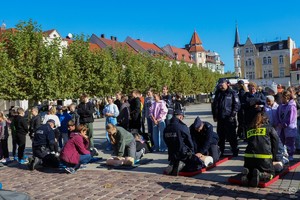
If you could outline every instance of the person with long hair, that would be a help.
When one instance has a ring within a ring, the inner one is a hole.
[[[63,148],[60,155],[60,159],[65,163],[67,167],[65,169],[67,172],[72,174],[76,172],[76,171],[80,166],[82,164],[87,164],[91,159],[91,152],[88,150],[89,146],[89,139],[87,135],[88,128],[84,125],[80,124],[80,125],[76,127],[77,132],[73,132],[70,134],[70,138],[66,143]]]
[[[266,116],[263,112],[257,112],[253,120],[250,124],[246,133],[246,137],[248,144],[245,151],[244,160],[244,169],[242,173],[243,175],[241,180],[243,185],[248,186],[248,184],[253,187],[257,187],[260,180],[261,181],[268,181],[272,179],[275,173],[273,165],[273,161],[276,161],[276,155],[278,151],[278,141],[279,139],[276,131],[273,127],[268,124],[268,120]]]

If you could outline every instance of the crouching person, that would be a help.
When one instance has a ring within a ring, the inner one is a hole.
[[[199,116],[198,116],[190,127],[190,132],[194,146],[194,151],[195,153],[199,153],[202,155],[210,156],[214,159],[213,160],[214,163],[218,161],[221,153],[218,146],[218,142],[219,138],[217,134],[213,131],[213,127],[210,123],[202,121]]]
[[[136,143],[135,139],[132,134],[123,128],[112,124],[107,124],[106,129],[111,143],[113,148],[113,155],[119,157],[129,157],[131,158],[135,161],[139,160],[144,154],[145,153],[145,149],[144,148],[138,152],[136,150]],[[127,158],[127,159],[131,160],[128,158]]]
[[[76,131],[78,132],[72,132],[70,135],[70,139],[67,141],[62,150],[60,156],[61,161],[67,166],[65,169],[68,173],[75,174],[76,170],[80,168],[81,164],[87,164],[91,159],[92,158],[89,150],[89,139],[87,135],[88,128],[84,125],[80,124],[82,125],[77,126]]]
[[[278,142],[279,138],[274,128],[268,125],[267,118],[263,112],[258,112],[255,116],[252,123],[247,131],[246,135],[248,143],[245,151],[244,162],[244,169],[242,173],[243,175],[241,180],[243,185],[248,186],[257,187],[260,181],[264,181],[266,182],[272,179],[275,173],[273,163],[273,158],[276,162],[276,155],[278,151]]]
[[[190,171],[190,172],[199,170],[205,166],[204,162],[200,159],[200,155],[195,155],[194,148],[189,129],[187,125],[182,121],[184,117],[183,112],[179,110],[175,110],[173,118],[172,118],[164,131],[164,140],[167,145],[168,149],[168,154],[170,163],[164,173],[170,175],[177,176],[180,171]],[[206,158],[201,156],[202,160]]]
[[[57,145],[55,139],[54,126],[55,128],[55,122],[53,119],[49,119],[46,124],[41,125],[35,132],[33,138],[32,142],[32,146],[33,156],[29,164],[29,169],[33,171],[36,167],[36,166],[41,164],[44,166],[54,167],[58,167],[59,163],[59,160],[56,154],[57,150]]]

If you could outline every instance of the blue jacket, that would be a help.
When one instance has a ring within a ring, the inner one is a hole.
[[[227,119],[235,117],[240,107],[240,103],[239,98],[236,92],[230,88],[229,88],[225,91],[218,90],[216,93],[216,96],[213,102],[212,107],[213,118],[220,120],[225,119]]]
[[[61,113],[63,114],[57,114],[58,117],[60,121],[61,125],[59,128],[59,131],[62,133],[68,133],[68,123],[71,119],[72,121],[72,118],[70,114],[66,112]]]
[[[180,120],[174,116],[171,120],[169,125],[165,128],[164,133],[164,140],[168,148],[169,160],[184,160],[191,156],[194,152],[194,147],[193,143],[188,126],[185,124]]]
[[[190,127],[190,131],[194,146],[194,152],[197,153],[206,154],[208,151],[211,145],[217,145],[218,143],[219,138],[217,134],[213,130],[213,125],[207,122],[203,122],[204,124],[204,125],[203,129],[199,132],[198,133],[195,129],[195,124],[192,124]]]

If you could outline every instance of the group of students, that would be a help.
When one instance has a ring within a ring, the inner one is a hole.
[[[259,90],[255,82],[251,82],[246,86],[242,80],[237,83],[239,88],[237,92],[230,88],[230,84],[227,79],[222,79],[219,83],[215,98],[213,102],[212,109],[214,119],[217,123],[217,132],[220,138],[224,137],[218,142],[223,154],[225,139],[229,141],[234,155],[237,155],[239,150],[237,146],[237,135],[248,143],[245,152],[244,160],[245,160],[242,179],[243,185],[257,186],[260,181],[267,181],[273,178],[275,172],[283,169],[283,165],[294,160],[293,156],[296,149],[300,148],[298,127],[297,126],[297,118],[299,119],[298,111],[300,107],[294,87],[290,87],[285,90],[280,86],[267,88],[267,91]],[[238,135],[236,132],[237,127]]]

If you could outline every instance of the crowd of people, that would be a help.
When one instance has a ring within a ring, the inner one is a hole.
[[[134,90],[127,96],[118,91],[115,97],[106,97],[106,104],[101,109],[91,102],[87,94],[82,94],[79,105],[73,104],[66,106],[49,106],[48,112],[42,119],[37,107],[31,108],[31,116],[29,121],[24,117],[25,113],[22,108],[12,109],[8,117],[0,113],[1,164],[10,161],[7,141],[8,137],[8,128],[10,127],[12,135],[12,153],[14,160],[26,165],[27,159],[24,152],[28,132],[32,143],[32,149],[33,155],[29,163],[29,167],[32,171],[39,165],[54,167],[64,166],[67,172],[74,173],[81,167],[90,162],[99,154],[98,149],[94,146],[93,129],[94,115],[96,111],[106,118],[105,124],[107,145],[105,151],[113,151],[112,158],[107,160],[107,165],[135,164],[147,152],[168,152],[169,164],[164,174],[178,175],[180,171],[192,172],[216,163],[225,154],[225,141],[229,142],[233,156],[239,156],[238,137],[248,143],[245,153],[245,161],[242,180],[245,185],[257,186],[259,181],[271,179],[277,171],[282,170],[284,164],[293,161],[293,156],[296,150],[300,150],[300,142],[297,124],[299,105],[295,88],[290,87],[285,90],[281,87],[273,88],[263,91],[255,83],[251,82],[246,86],[241,79],[238,83],[238,92],[232,89],[227,79],[221,79],[218,84],[212,104],[212,113],[214,121],[217,122],[217,131],[213,132],[213,125],[208,122],[202,121],[200,117],[196,117],[194,122],[189,128],[184,122],[185,110],[181,94],[171,95],[167,86],[163,86],[162,92],[156,91],[149,87],[144,98],[140,91]],[[144,129],[147,123],[147,130]]]

